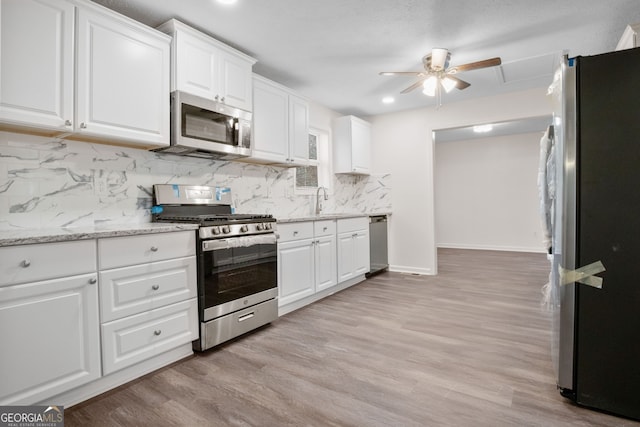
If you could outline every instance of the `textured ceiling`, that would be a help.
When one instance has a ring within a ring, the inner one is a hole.
[[[362,0],[240,0],[233,6],[219,4],[214,0],[94,0],[99,3],[153,27],[171,18],[176,18],[211,35],[256,58],[255,72],[290,87],[305,96],[341,113],[365,116],[435,105],[435,100],[424,95],[418,90],[402,95],[400,91],[414,82],[410,76],[378,76],[379,71],[422,70],[421,58],[434,47],[444,47],[451,51],[451,66],[498,56],[502,58],[503,67],[465,72],[457,75],[473,85],[463,91],[455,90],[443,96],[444,103],[514,91],[548,86],[555,66],[563,52],[571,56],[596,54],[614,50],[627,24],[640,23],[640,3],[636,0]],[[388,105],[380,103],[383,96],[395,96],[396,102]]]

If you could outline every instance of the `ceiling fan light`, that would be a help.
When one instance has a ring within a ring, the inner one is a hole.
[[[435,96],[436,91],[436,87],[438,83],[438,79],[434,76],[429,76],[423,83],[423,93],[428,96]]]
[[[454,80],[450,78],[445,76],[441,81],[441,83],[443,87],[447,93],[457,86],[457,82]]]

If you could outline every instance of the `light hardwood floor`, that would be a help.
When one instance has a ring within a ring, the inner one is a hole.
[[[438,276],[419,276],[383,272],[358,285],[285,316],[269,326],[219,348],[189,358],[65,411],[65,426],[469,426],[640,426],[640,423],[577,407],[559,395],[556,389],[550,354],[550,316],[541,307],[541,287],[547,281],[549,265],[543,254],[440,249]]]

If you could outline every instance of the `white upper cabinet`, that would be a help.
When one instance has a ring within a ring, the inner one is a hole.
[[[172,19],[159,27],[159,30],[173,36],[172,49],[172,64],[171,91],[176,90],[184,91],[201,97],[214,100],[248,111],[252,110],[252,67],[256,60],[176,20]]]
[[[307,101],[296,95],[286,88],[276,83],[254,74],[253,85],[253,137],[252,156],[246,161],[287,166],[303,166],[308,164],[309,156],[309,109]]]
[[[87,137],[101,141],[118,141],[146,147],[169,144],[169,106],[170,38],[152,29],[94,3],[82,0],[3,0],[0,4],[1,25],[0,72],[0,121],[11,125],[74,135],[79,138]]]
[[[333,133],[334,173],[355,174],[362,174],[366,175],[370,174],[370,167],[371,131],[369,123],[354,116],[344,116],[334,120],[333,125]]]
[[[101,11],[81,8],[78,12],[77,63],[77,93],[76,126],[79,133],[97,137],[103,136],[150,145],[169,145],[169,96],[170,52],[169,39],[154,30],[117,16],[107,15]]]
[[[17,125],[30,125],[55,130],[71,129],[73,117],[73,70],[74,4],[61,0],[1,0],[0,5],[0,120],[6,123]]]

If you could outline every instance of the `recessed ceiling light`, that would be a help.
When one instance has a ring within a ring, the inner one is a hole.
[[[491,124],[487,124],[483,125],[479,125],[473,126],[473,131],[477,133],[484,133],[489,132],[493,129],[493,125]]]
[[[232,4],[236,3],[237,0],[217,0],[219,3],[224,4]]]
[[[395,102],[395,99],[393,97],[389,96],[382,98],[382,102],[385,104],[390,104]]]

